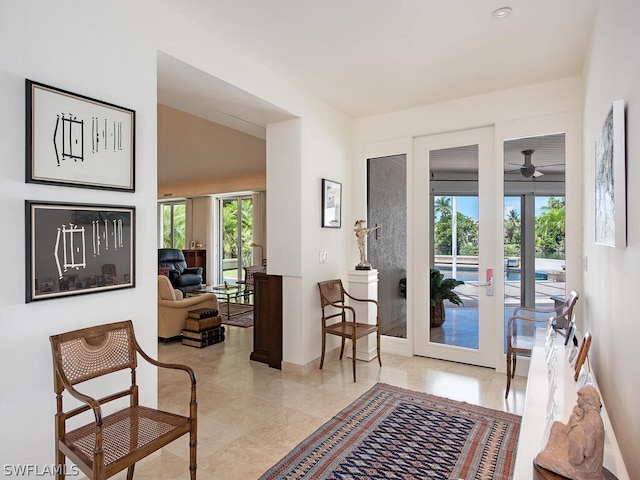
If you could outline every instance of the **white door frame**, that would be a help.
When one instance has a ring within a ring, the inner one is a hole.
[[[579,121],[577,117],[572,119],[566,112],[556,113],[515,119],[496,123],[495,130],[495,151],[499,178],[496,187],[498,197],[497,201],[502,205],[505,192],[503,167],[504,163],[504,142],[514,139],[565,133],[565,181],[564,188],[566,216],[565,224],[566,284],[568,289],[580,289],[582,284],[582,248],[581,244],[582,218],[582,182],[578,181],[572,182],[571,179],[579,176],[583,168],[581,156],[581,138],[579,134]],[[506,373],[506,356],[504,352],[504,320],[501,314],[496,327],[496,370],[500,373]],[[500,270],[494,278],[496,299],[502,302],[504,297],[504,274]],[[517,362],[516,375],[526,376],[529,366],[529,357],[524,357]],[[578,316],[581,309],[580,304],[574,311]],[[501,303],[499,309],[505,308]]]
[[[479,279],[482,284],[487,270],[501,268],[502,262],[497,259],[500,248],[496,248],[496,232],[502,231],[502,225],[495,225],[502,217],[501,197],[497,200],[496,178],[501,172],[496,171],[495,140],[494,127],[490,126],[475,129],[418,137],[414,139],[414,163],[412,213],[414,256],[412,281],[407,284],[407,297],[413,305],[412,312],[429,312],[429,295],[423,292],[429,292],[429,278],[430,254],[432,246],[430,199],[429,151],[468,145],[478,145],[478,180],[479,214],[482,225],[479,241]],[[487,287],[480,287],[479,296],[479,349],[472,349],[429,342],[429,315],[422,315],[414,320],[414,352],[418,355],[495,368],[496,364],[495,330],[497,312],[502,316],[502,310],[497,310],[497,304],[502,305],[502,298],[498,296],[487,296]]]

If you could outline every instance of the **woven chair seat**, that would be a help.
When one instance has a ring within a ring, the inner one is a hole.
[[[197,460],[197,409],[196,378],[193,369],[185,365],[164,363],[152,358],[142,350],[135,337],[132,321],[126,321],[94,326],[50,336],[54,369],[54,389],[56,396],[55,432],[56,440],[56,466],[62,469],[69,458],[90,480],[105,480],[123,470],[127,470],[127,480],[133,480],[135,464],[140,460],[182,436],[189,434],[189,480],[196,480]],[[189,415],[185,416],[139,405],[139,387],[136,380],[138,357],[159,368],[183,371],[186,375],[184,387],[190,384]],[[111,386],[112,373],[129,371],[130,386],[117,392],[113,392],[101,398],[95,398],[81,391],[78,386],[88,381],[99,381],[106,386]],[[67,421],[81,414],[92,415],[95,421],[67,432]],[[127,407],[108,415],[103,415],[103,406],[119,399],[128,399]],[[64,396],[74,397],[81,404],[70,410],[64,408]],[[60,480],[65,475],[56,475]]]
[[[136,406],[123,409],[105,417],[103,421],[103,445],[105,464],[109,476],[109,465],[132,454],[140,454],[140,449],[164,436],[168,442],[188,432],[190,427],[189,418],[167,412],[155,410],[141,406]],[[80,455],[87,464],[92,465],[95,445],[95,423],[91,423],[66,434],[62,441],[66,446]]]
[[[355,325],[352,323],[345,323],[341,322],[335,324],[329,325],[325,328],[325,332],[334,334],[343,335],[350,337],[354,334],[354,325],[355,327],[355,335],[357,339],[363,336],[377,331],[377,325],[373,324],[355,323]]]

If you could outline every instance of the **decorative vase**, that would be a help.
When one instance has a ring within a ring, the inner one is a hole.
[[[439,300],[441,301],[436,302],[436,305],[431,307],[430,327],[433,328],[442,326],[445,320],[445,313],[446,313],[443,300]]]

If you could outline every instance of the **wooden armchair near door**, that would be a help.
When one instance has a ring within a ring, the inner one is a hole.
[[[535,326],[551,323],[554,328],[563,327],[572,320],[573,310],[579,297],[577,291],[572,291],[566,301],[553,308],[540,308],[516,307],[507,322],[506,338],[507,342],[506,359],[506,370],[507,380],[505,398],[507,398],[510,390],[511,379],[515,376],[517,355],[531,355],[535,338]]]
[[[149,357],[137,343],[131,320],[101,325],[50,336],[54,369],[54,389],[56,394],[55,441],[56,476],[59,480],[65,478],[65,457],[69,458],[90,480],[102,480],[110,477],[127,468],[127,479],[132,480],[136,462],[184,435],[189,433],[190,479],[196,480],[197,411],[196,380],[193,370],[188,366],[162,363]],[[138,353],[146,361],[158,367],[185,371],[190,381],[189,415],[185,416],[138,405],[139,389],[136,379],[137,357]],[[100,377],[109,388],[124,383],[125,388],[98,399],[76,390],[76,385]],[[67,420],[86,412],[91,412],[92,422],[67,432]],[[129,398],[127,406],[108,415],[103,414],[103,405],[118,399]],[[81,404],[67,411],[63,410],[63,394],[65,390]],[[130,369],[130,382],[118,372]]]
[[[380,348],[380,326],[379,305],[376,300],[355,298],[346,292],[340,279],[335,279],[318,283],[322,313],[322,350],[319,368],[323,368],[325,354],[327,334],[341,336],[340,360],[342,360],[346,339],[350,339],[352,344],[352,355],[353,379],[356,383],[356,344],[358,339],[375,333],[377,342],[377,359],[381,367]],[[357,322],[355,309],[345,303],[345,297],[355,302],[370,302],[376,306],[376,324],[361,322]],[[351,312],[349,320],[347,312]]]

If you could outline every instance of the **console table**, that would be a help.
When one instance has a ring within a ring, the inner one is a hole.
[[[532,352],[528,376],[524,411],[523,413],[513,477],[518,480],[534,479],[533,459],[546,445],[545,434],[549,423],[548,410],[549,400],[553,383],[549,381],[549,370],[547,362],[546,328],[537,328],[536,333],[536,341]],[[573,376],[573,370],[569,365],[564,344],[564,337],[559,335],[552,341],[555,352],[555,379],[556,391],[554,396],[556,407],[554,413],[554,419],[566,424],[576,403],[577,398],[576,383]],[[620,480],[630,480],[603,401],[602,413],[605,429],[604,466]],[[598,388],[594,378],[594,388]]]

